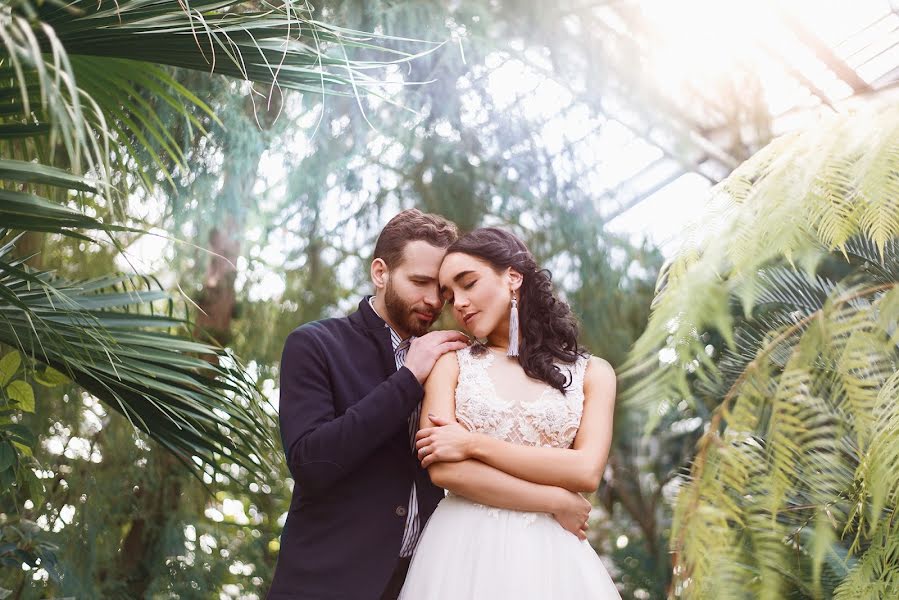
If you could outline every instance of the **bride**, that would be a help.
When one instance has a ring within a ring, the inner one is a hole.
[[[577,326],[568,306],[554,296],[548,272],[540,270],[525,245],[513,235],[498,228],[482,228],[463,237],[448,249],[439,273],[440,288],[456,319],[474,337],[488,341],[442,356],[426,382],[421,427],[417,435],[418,456],[434,483],[449,490],[424,529],[400,596],[400,600],[557,599],[619,599],[616,588],[585,535],[590,506],[579,493],[597,489],[610,447],[616,376],[607,361],[585,354],[577,342]]]

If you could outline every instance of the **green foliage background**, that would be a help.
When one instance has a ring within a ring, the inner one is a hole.
[[[68,5],[7,0],[0,7],[0,449],[0,597],[264,598],[293,484],[282,462],[275,423],[279,356],[286,334],[303,322],[349,312],[368,289],[367,267],[376,232],[395,211],[414,206],[453,218],[464,231],[485,224],[507,227],[523,237],[580,318],[585,346],[617,367],[622,376],[613,450],[596,504],[591,542],[605,560],[624,598],[872,598],[893,596],[897,591],[896,346],[899,211],[895,109],[874,112],[771,142],[712,191],[708,219],[697,226],[688,245],[665,264],[658,248],[611,233],[588,171],[595,165],[571,142],[550,149],[545,136],[561,114],[580,110],[592,128],[605,127],[607,105],[626,95],[635,112],[656,125],[671,117],[660,95],[632,69],[640,50],[579,3],[342,1],[276,6],[254,2],[194,2],[195,21],[176,2],[121,0],[116,6],[85,0]],[[504,64],[523,64],[560,90],[559,107],[534,112],[522,97],[502,104],[490,90],[490,71]],[[766,129],[754,93],[733,96],[732,127]],[[209,48],[190,34],[202,22]],[[728,148],[743,159],[758,148]],[[639,27],[639,14],[625,11],[630,26]]]

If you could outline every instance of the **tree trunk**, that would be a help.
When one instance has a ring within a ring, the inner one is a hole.
[[[249,123],[258,123],[263,132],[253,131],[257,139],[248,141],[244,132],[226,132],[226,141],[224,145],[223,184],[221,195],[218,199],[219,213],[224,215],[220,223],[215,223],[209,232],[208,249],[215,254],[210,256],[197,304],[201,310],[196,321],[198,333],[203,331],[225,347],[231,340],[231,322],[235,315],[237,303],[235,285],[237,260],[241,252],[246,223],[244,217],[253,204],[253,191],[264,147],[263,134],[272,126],[281,106],[281,98],[276,92],[270,108],[254,106],[252,96],[245,98],[243,118]]]

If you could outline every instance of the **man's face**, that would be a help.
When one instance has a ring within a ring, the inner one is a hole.
[[[445,248],[435,247],[424,241],[416,240],[406,244],[403,251],[403,259],[401,263],[390,270],[384,292],[385,305],[390,320],[403,338],[413,335],[418,336],[424,335],[440,314],[443,304],[438,288],[438,275],[440,266],[445,253]]]

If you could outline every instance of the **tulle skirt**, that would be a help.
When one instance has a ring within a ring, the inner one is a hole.
[[[456,495],[449,495],[440,503],[427,524],[415,553],[399,600],[568,600],[618,600],[620,596],[604,566],[591,546],[567,531],[549,514],[513,511],[480,505]]]

